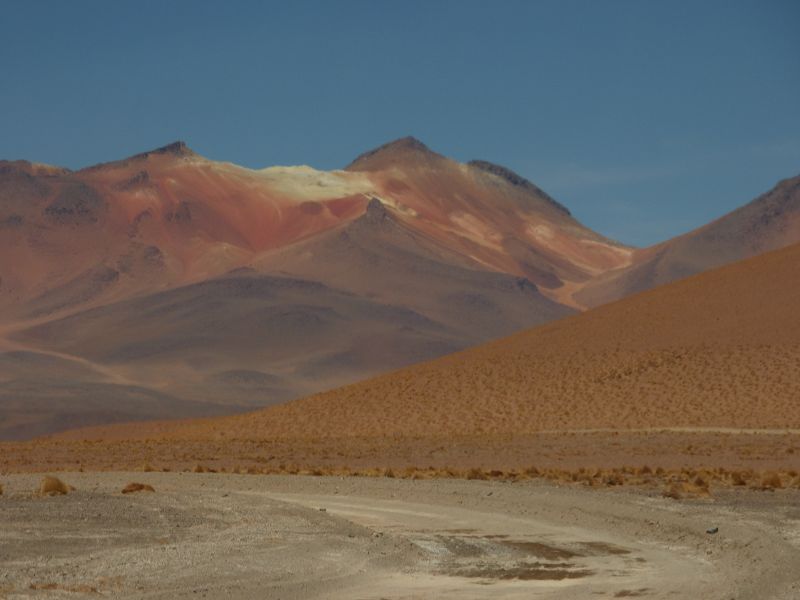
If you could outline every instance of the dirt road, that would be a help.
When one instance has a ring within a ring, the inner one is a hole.
[[[341,599],[418,598],[622,598],[787,599],[800,597],[800,494],[794,491],[731,493],[714,501],[679,502],[638,493],[589,490],[531,482],[511,483],[468,481],[161,473],[73,473],[62,477],[78,489],[67,496],[43,498],[32,495],[40,477],[29,475],[0,476],[6,492],[0,499],[0,598],[56,597],[173,598],[337,598]],[[152,484],[156,492],[121,495],[120,489],[131,480]]]

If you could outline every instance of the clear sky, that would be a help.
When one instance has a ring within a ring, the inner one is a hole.
[[[76,168],[125,156],[181,139],[205,156],[253,167],[302,163],[325,169],[341,167],[362,151],[403,135],[415,135],[435,150],[460,160],[481,158],[506,165],[529,178],[566,205],[587,225],[630,244],[646,245],[689,230],[752,199],[785,177],[800,175],[800,0],[717,1],[503,0],[205,2],[198,0],[72,1],[0,0],[0,158],[21,158]]]

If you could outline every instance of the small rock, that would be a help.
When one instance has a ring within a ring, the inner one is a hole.
[[[707,535],[708,534],[716,534],[719,530],[719,528],[717,527],[713,527],[706,530]]]

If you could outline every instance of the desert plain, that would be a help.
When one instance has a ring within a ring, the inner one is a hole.
[[[534,480],[484,481],[326,476],[262,476],[210,473],[64,473],[64,480],[76,488],[66,496],[40,497],[33,494],[39,477],[28,475],[6,476],[0,551],[0,592],[6,598],[57,597],[195,598],[568,598],[797,598],[800,563],[800,491],[721,491],[713,497],[676,502],[659,494],[553,485]],[[120,491],[133,480],[150,485],[155,491],[124,494]]]

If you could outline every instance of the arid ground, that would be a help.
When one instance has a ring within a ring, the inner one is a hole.
[[[65,496],[41,497],[34,493],[40,477],[29,475],[2,476],[5,492],[0,498],[4,526],[0,530],[0,597],[11,599],[50,597],[295,599],[506,598],[615,598],[794,599],[800,594],[800,490],[722,492],[717,497],[678,501],[651,493],[581,489],[532,481],[406,480],[387,478],[269,476],[136,472],[132,473],[67,473],[61,477],[76,489]],[[152,485],[154,492],[120,493],[130,481]]]

